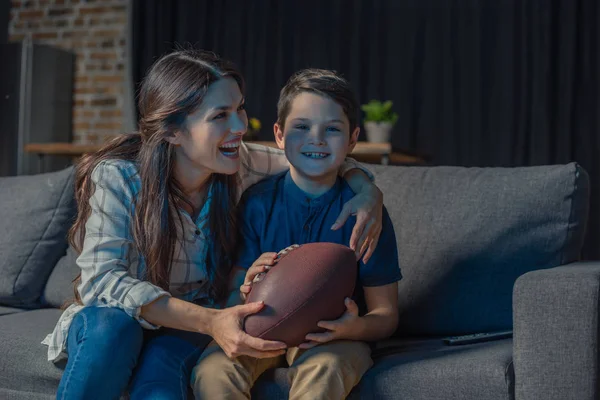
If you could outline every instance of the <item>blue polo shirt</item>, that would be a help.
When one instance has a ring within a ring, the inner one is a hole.
[[[345,203],[356,196],[344,179],[339,176],[331,189],[317,198],[311,198],[295,184],[288,170],[287,172],[265,179],[246,190],[240,203],[240,250],[236,265],[248,269],[263,252],[277,252],[293,244],[301,244],[317,242],[331,242],[349,246],[351,234],[357,218],[352,215],[339,230],[330,230],[339,215]],[[399,266],[395,232],[387,211],[384,206],[381,233],[378,244],[372,256],[366,264],[361,259],[358,263],[358,286],[381,286],[398,281],[402,278]],[[362,293],[356,295],[361,301]]]

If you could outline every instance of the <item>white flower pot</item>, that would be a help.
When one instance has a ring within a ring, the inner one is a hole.
[[[389,143],[391,136],[392,124],[385,122],[377,122],[369,121],[364,123],[368,142],[376,143]]]

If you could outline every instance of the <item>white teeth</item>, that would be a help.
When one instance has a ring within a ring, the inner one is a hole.
[[[318,159],[327,157],[330,154],[325,153],[315,152],[305,152],[304,155],[309,157]]]
[[[223,145],[224,146],[220,146],[220,148],[238,148],[240,146],[240,142],[238,141],[239,142],[235,142]]]

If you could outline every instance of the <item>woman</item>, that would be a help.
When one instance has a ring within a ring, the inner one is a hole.
[[[68,353],[68,361],[56,396],[60,399],[117,398],[128,387],[132,399],[185,399],[190,370],[210,336],[222,347],[232,349],[234,354],[268,358],[283,353],[284,344],[250,337],[241,328],[244,316],[260,311],[261,303],[222,309],[218,306],[227,298],[229,273],[236,250],[236,205],[240,192],[263,177],[288,169],[284,154],[264,147],[246,145],[240,141],[248,126],[244,108],[243,79],[233,66],[211,53],[179,51],[160,58],[151,68],[141,87],[139,133],[120,137],[95,154],[84,158],[77,167],[76,186],[78,214],[69,236],[71,244],[80,252],[77,262],[82,271],[76,285],[76,303],[65,310],[54,331],[44,342],[49,345],[48,359],[57,360],[61,354]],[[366,257],[372,252],[381,229],[381,194],[350,159],[340,172],[358,194],[340,215],[339,226],[352,213],[357,212],[357,222],[351,242],[360,257],[368,246]]]

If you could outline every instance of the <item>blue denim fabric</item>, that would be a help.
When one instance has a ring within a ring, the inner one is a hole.
[[[208,343],[212,340],[209,336],[167,329],[157,332],[156,336],[148,340],[144,347],[131,383],[129,392],[131,400],[176,400],[184,400],[188,398],[188,390],[190,386],[191,371],[195,366],[200,355]]]
[[[150,332],[144,332],[138,322],[123,311],[115,308],[86,307],[76,315],[70,327],[67,342],[69,358],[57,392],[57,399],[118,399],[128,389],[131,400],[142,399],[158,400],[163,399],[186,400],[191,371],[203,349],[210,342],[210,336],[167,329]]]

